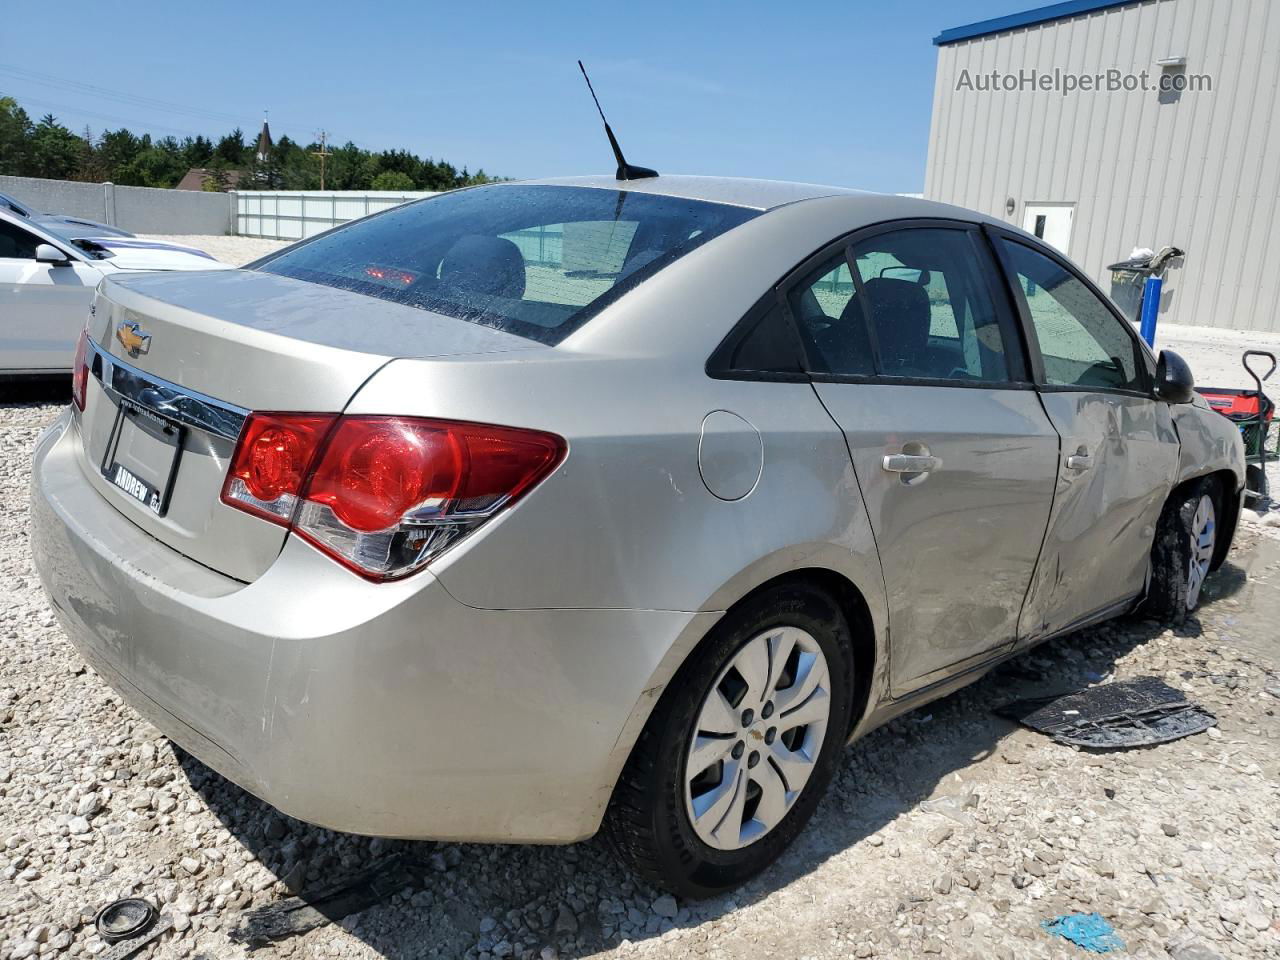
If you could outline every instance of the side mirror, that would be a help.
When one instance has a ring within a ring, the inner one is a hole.
[[[57,266],[65,266],[70,264],[70,260],[64,253],[54,246],[50,244],[42,243],[37,246],[35,252],[35,260],[40,263],[46,263]]]
[[[1181,356],[1171,350],[1162,350],[1158,358],[1155,379],[1155,393],[1158,398],[1170,403],[1189,403],[1194,397],[1194,378],[1188,365]]]

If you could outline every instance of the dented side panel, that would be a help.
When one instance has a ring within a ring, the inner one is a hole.
[[[1053,510],[1041,557],[1020,617],[1019,645],[1028,645],[1142,592],[1156,523],[1179,470],[1179,442],[1168,405],[1150,399],[1113,393],[1063,391],[1041,394],[1045,408],[1062,438]]]
[[[1181,446],[1177,471],[1177,483],[1214,472],[1229,471],[1237,478],[1235,493],[1245,482],[1244,448],[1239,431],[1236,425],[1213,410],[1201,396],[1197,395],[1193,402],[1171,406],[1171,411],[1174,424]]]

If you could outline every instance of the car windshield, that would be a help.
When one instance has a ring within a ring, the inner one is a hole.
[[[84,237],[93,235],[93,231],[52,217],[42,216],[33,219],[33,224],[47,233],[75,247],[87,256],[94,260],[106,259],[113,255],[109,251]]]
[[[34,211],[22,204],[14,198],[6,194],[0,192],[0,207],[18,215],[29,218]]]
[[[758,215],[758,211],[721,204],[619,190],[558,186],[493,185],[443,194],[363,219],[251,265],[254,269],[336,287],[486,325],[548,344],[557,343],[606,305],[702,243]]]

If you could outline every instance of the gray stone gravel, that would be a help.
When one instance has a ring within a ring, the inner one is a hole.
[[[1086,954],[1043,933],[1040,921],[1069,911],[1099,911],[1115,925],[1133,956],[1196,959],[1280,956],[1280,708],[1276,626],[1280,612],[1280,546],[1252,519],[1229,566],[1209,583],[1210,597],[1198,621],[1175,633],[1133,619],[1090,630],[1025,655],[965,691],[892,723],[849,750],[828,800],[783,862],[741,891],[709,902],[688,904],[632,881],[599,842],[552,848],[391,842],[337,834],[283,817],[176,750],[85,668],[63,637],[36,583],[26,535],[28,456],[39,430],[57,415],[58,405],[44,401],[0,406],[0,958],[98,955],[104,948],[90,926],[96,908],[119,895],[149,896],[174,917],[176,932],[162,940],[155,956],[235,958],[244,954],[227,936],[246,907],[325,887],[398,850],[421,859],[425,882],[355,916],[256,952],[269,957],[725,957],[1080,957]],[[1217,734],[1127,753],[1090,754],[1059,746],[991,715],[992,705],[1045,688],[1152,673],[1181,688],[1219,715]]]
[[[202,250],[217,259],[236,266],[240,266],[287,246],[291,242],[252,237],[205,235],[156,235],[144,237],[146,239],[182,244]]]

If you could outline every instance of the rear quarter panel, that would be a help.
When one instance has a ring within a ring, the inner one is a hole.
[[[849,579],[863,595],[871,615],[876,668],[867,682],[873,705],[888,692],[887,620],[883,582],[875,545],[844,440],[807,383],[722,381],[670,371],[661,361],[574,356],[552,351],[553,358],[464,362],[398,360],[383,368],[350,404],[351,413],[399,413],[496,423],[553,431],[567,438],[569,453],[561,466],[520,502],[456,546],[430,567],[442,586],[459,602],[476,608],[506,610],[566,608],[680,611],[716,614],[775,577],[808,567],[834,571]],[[746,496],[730,502],[717,497],[703,484],[698,455],[705,415],[716,410],[731,410],[759,430],[763,461],[758,480]],[[634,705],[611,762],[619,769],[657,700],[714,621],[699,620],[703,627],[674,639],[643,686],[645,693]]]
[[[432,569],[452,595],[470,606],[502,609],[568,607],[659,609],[689,611],[724,609],[759,583],[785,571],[809,566],[832,567],[853,581],[877,610],[883,591],[877,555],[843,438],[807,384],[728,381],[686,377],[653,360],[556,355],[554,359],[457,362],[399,360],[388,365],[351,401],[349,413],[396,413],[505,424],[554,431],[567,439],[570,452],[560,468],[522,501],[434,563]],[[698,467],[705,415],[729,409],[758,430],[763,461],[758,481],[746,496],[730,502],[711,494]]]

